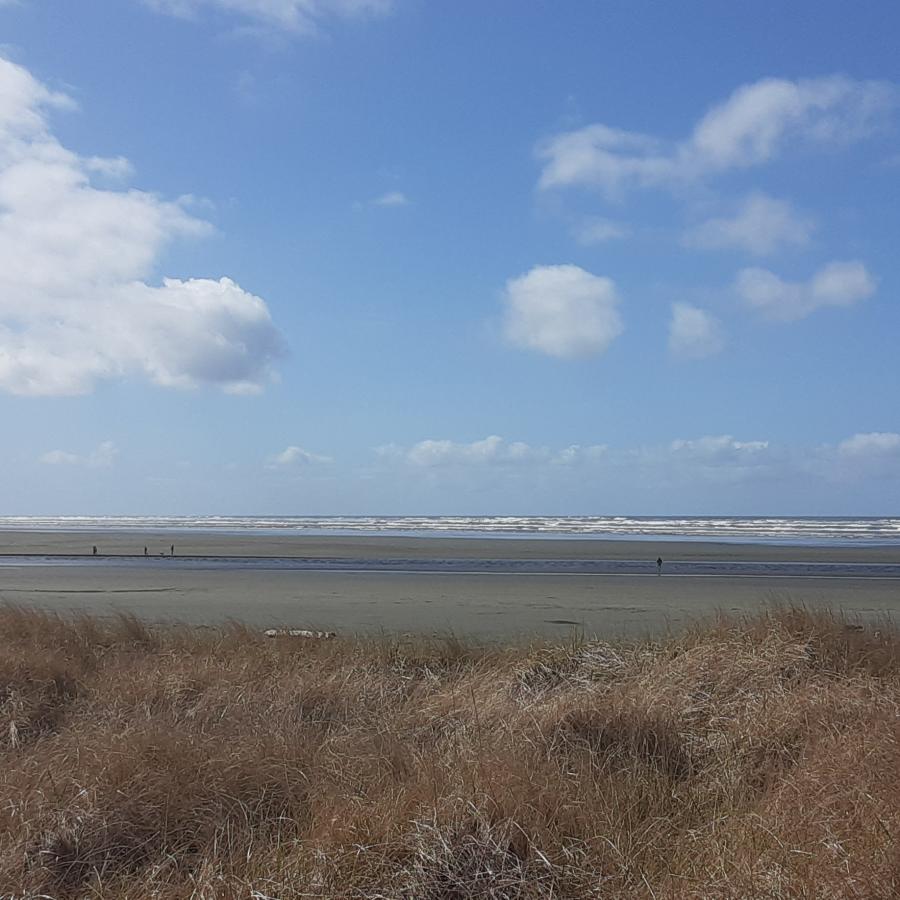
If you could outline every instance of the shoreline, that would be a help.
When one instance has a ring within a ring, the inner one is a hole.
[[[410,559],[537,560],[655,560],[658,555],[673,561],[797,562],[900,563],[900,544],[853,545],[793,544],[695,540],[552,537],[475,537],[358,535],[236,534],[195,532],[60,530],[44,531],[25,529],[0,532],[0,556],[92,556],[91,548],[96,544],[102,557],[142,557],[145,545],[150,556],[166,555],[174,543],[177,557],[305,558],[364,559]]]

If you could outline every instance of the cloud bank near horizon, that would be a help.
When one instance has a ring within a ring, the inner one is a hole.
[[[836,443],[809,447],[779,445],[768,439],[742,439],[726,434],[674,439],[666,443],[624,447],[605,444],[572,445],[560,448],[532,445],[522,441],[510,441],[496,434],[468,443],[444,438],[423,440],[409,446],[391,444],[376,448],[376,456],[384,464],[432,474],[486,471],[518,473],[541,471],[547,473],[568,468],[589,466],[595,473],[603,471],[620,475],[727,482],[807,476],[817,480],[836,481],[864,478],[876,471],[900,473],[900,434],[892,432],[856,433]]]

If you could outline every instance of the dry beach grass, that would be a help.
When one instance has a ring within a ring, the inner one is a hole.
[[[772,610],[749,621],[717,621],[658,642],[610,643],[573,639],[568,645],[465,646],[452,639],[272,640],[238,625],[219,630],[151,629],[135,619],[70,619],[9,607],[0,610],[0,896],[71,898],[340,898],[789,897],[894,897],[900,888],[900,636],[889,626],[858,630],[831,616],[797,609]]]

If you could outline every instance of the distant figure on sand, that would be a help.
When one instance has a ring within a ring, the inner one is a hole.
[[[92,548],[92,555],[95,556],[97,555],[98,551],[98,549],[96,545],[95,544]]]
[[[662,557],[658,557],[656,562],[657,568],[657,572],[658,576],[660,576],[663,563]]]
[[[174,544],[170,546],[170,555],[173,556],[174,556]]]
[[[148,550],[147,546],[144,546],[144,556],[147,557],[148,555]]]

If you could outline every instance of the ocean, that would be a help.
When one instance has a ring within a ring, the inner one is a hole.
[[[100,531],[146,531],[177,534],[186,532],[243,534],[360,535],[532,538],[581,538],[647,540],[690,540],[807,545],[900,545],[900,517],[836,517],[560,516],[0,516],[0,530]]]

